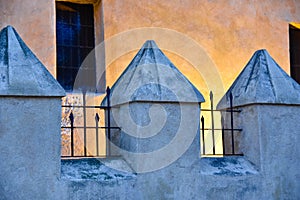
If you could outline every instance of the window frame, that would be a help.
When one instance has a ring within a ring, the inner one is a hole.
[[[76,80],[79,78],[76,78],[75,89],[74,86],[75,78],[72,78],[66,86],[64,84],[61,77],[59,70],[63,69],[59,65],[58,61],[59,57],[58,55],[60,50],[59,51],[58,35],[56,35],[56,43],[55,41],[56,49],[56,77],[58,81],[62,84],[67,93],[76,93],[78,89],[82,90],[84,88],[89,92],[103,94],[101,93],[105,93],[105,60],[104,51],[100,51],[96,48],[99,43],[103,42],[104,38],[103,20],[102,5],[102,1],[98,0],[93,0],[75,1],[55,0],[55,9],[56,13],[55,16],[57,16],[57,4],[71,4],[76,5],[80,7],[82,5],[83,7],[87,5],[92,7],[92,12],[91,16],[92,22],[90,28],[94,29],[91,31],[93,34],[92,47],[88,51],[92,51],[92,55],[89,55],[88,61],[85,61],[87,66],[92,63],[93,67],[82,67],[80,68],[75,66],[74,73],[80,72],[80,81]],[[57,17],[54,23],[57,29]],[[74,74],[68,77],[76,77]],[[87,87],[83,87],[86,85],[83,85],[87,83]],[[94,76],[91,80],[90,76]],[[79,60],[83,62],[83,59]],[[58,32],[56,29],[56,33]]]
[[[289,46],[290,64],[290,74],[293,79],[300,84],[300,31],[299,27],[294,26],[293,24],[289,24]]]

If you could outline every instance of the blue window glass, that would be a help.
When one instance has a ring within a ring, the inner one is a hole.
[[[83,68],[87,72],[82,73],[85,79],[79,83],[89,90],[94,90],[95,86],[95,56],[88,55],[92,53],[95,46],[93,9],[93,5],[87,4],[78,4],[66,2],[56,2],[56,33],[57,55],[57,79],[66,91],[73,91],[75,81],[79,71],[82,71],[81,67],[82,63],[86,57],[92,58],[88,65]]]

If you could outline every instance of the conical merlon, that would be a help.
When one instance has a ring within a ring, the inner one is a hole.
[[[37,58],[20,37],[13,27],[8,26],[0,31],[0,95],[5,96],[63,96],[66,94],[64,90],[44,66]]]
[[[246,66],[234,82],[225,95],[218,104],[217,108],[219,109],[230,108],[230,103],[229,98],[231,92],[233,97],[233,107],[242,106],[248,104],[258,103],[277,104],[300,104],[300,85],[295,81],[283,70],[280,67],[269,54],[266,50],[257,50],[254,54]]]
[[[150,40],[145,42],[142,47],[128,66],[112,87],[111,90],[111,104],[115,105],[135,101],[154,101],[177,102],[204,102],[204,99],[201,93],[188,80],[171,62],[157,46],[154,41]],[[106,105],[106,99],[101,103]]]

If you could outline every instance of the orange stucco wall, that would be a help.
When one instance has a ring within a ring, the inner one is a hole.
[[[300,2],[292,0],[268,0],[264,1],[254,0],[249,1],[233,0],[205,0],[201,1],[193,0],[176,0],[172,1],[162,0],[141,0],[137,1],[127,0],[104,0],[100,1],[92,0],[95,5],[96,33],[96,45],[103,39],[108,42],[105,46],[106,50],[105,54],[107,61],[107,85],[111,85],[126,67],[145,40],[154,39],[171,60],[201,91],[207,97],[209,90],[214,90],[211,83],[207,83],[207,74],[212,66],[219,75],[220,79],[214,82],[221,82],[224,91],[228,88],[250,58],[256,49],[266,48],[284,70],[289,73],[289,56],[288,23],[300,21]],[[55,0],[0,0],[0,27],[2,28],[8,24],[13,25],[28,45],[54,76],[56,67],[55,32]],[[162,28],[164,31],[154,31],[150,28]],[[214,74],[210,76],[210,80],[216,75]],[[161,32],[168,32],[172,35],[165,34]],[[81,4],[85,0],[80,0]],[[181,41],[186,39],[187,42]]]
[[[289,56],[288,23],[295,21],[300,21],[300,2],[289,0],[284,1],[278,0],[270,0],[262,1],[256,0],[248,1],[232,0],[234,1],[222,0],[215,1],[207,0],[202,1],[192,0],[180,0],[168,1],[154,0],[150,1],[146,0],[133,1],[127,0],[110,0],[103,3],[104,16],[105,38],[107,40],[112,37],[119,37],[120,33],[138,28],[157,27],[171,29],[183,34],[198,43],[215,65],[220,75],[225,91],[229,87],[256,50],[264,48],[268,50],[271,55],[285,71],[289,73]],[[173,62],[201,91],[207,98],[210,88],[206,89],[202,82],[201,73],[194,73],[197,66],[193,66],[181,55],[172,56],[170,52],[174,49],[166,49],[170,51],[167,54]],[[111,63],[106,63],[109,67],[108,72],[112,76],[108,76],[107,83],[111,85],[128,64],[137,51],[132,51],[116,59]],[[113,49],[123,48],[126,43],[136,43],[135,47],[140,47],[145,40],[156,38],[155,36],[147,34],[141,35],[137,33],[137,36],[128,39],[124,38],[122,44],[114,44]],[[108,49],[107,54],[108,57],[116,51]],[[158,41],[158,46],[165,46],[162,41]],[[169,42],[178,42],[176,41],[170,41],[170,38],[163,38]],[[198,65],[206,65],[200,61]]]

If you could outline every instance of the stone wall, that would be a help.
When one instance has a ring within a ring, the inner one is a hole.
[[[60,144],[60,129],[59,125],[61,119],[59,113],[61,112],[60,108],[61,102],[59,98],[40,98],[42,99],[23,97],[16,98],[10,97],[0,97],[0,124],[1,128],[0,137],[0,153],[1,151],[0,174],[1,178],[0,183],[0,199],[54,199],[56,195],[57,186],[57,181],[60,177]]]
[[[298,133],[300,129],[299,121],[300,119],[299,115],[300,107],[298,106],[286,105],[269,105],[264,104],[260,105],[256,105],[243,107],[239,108],[243,111],[240,113],[241,125],[243,128],[241,143],[242,150],[245,157],[251,162],[255,164],[256,169],[258,169],[264,180],[263,183],[264,198],[281,199],[296,199],[300,197],[300,187],[296,177],[300,177],[300,173],[297,167],[300,165],[299,156],[299,148],[296,142],[300,139]]]
[[[86,162],[80,159],[69,162],[62,160],[62,175],[60,171],[60,97],[64,95],[62,88],[47,75],[49,82],[42,82],[47,86],[56,85],[56,95],[50,87],[46,91],[40,84],[31,84],[39,88],[28,88],[32,91],[44,92],[32,95],[4,91],[8,95],[0,97],[0,145],[1,159],[0,199],[163,199],[299,199],[299,148],[295,142],[299,140],[299,102],[289,104],[277,102],[273,105],[254,102],[247,103],[240,114],[240,124],[244,134],[241,140],[241,148],[245,156],[228,158],[195,158],[196,149],[200,150],[199,137],[194,139],[191,147],[180,157],[169,165],[159,169],[145,173],[138,173],[131,170],[120,157],[115,165],[113,161]],[[104,1],[104,26],[112,28],[106,29],[105,38],[130,28],[155,25],[182,31],[203,45],[218,67],[225,82],[232,79],[241,68],[231,66],[240,64],[249,52],[261,45],[266,45],[278,61],[286,65],[288,56],[287,29],[287,21],[296,20],[299,15],[299,8],[288,1],[271,2],[248,4],[227,4],[208,2],[201,4],[194,1],[189,4],[160,2],[142,2],[132,3],[124,1]],[[17,5],[16,1],[2,1],[0,5],[8,9],[1,10],[2,14],[19,12],[17,16],[12,15],[5,19],[5,23],[16,23],[20,16],[26,18],[36,7],[23,1],[18,9],[14,9]],[[39,57],[50,59],[53,63],[56,57],[41,50],[47,51],[53,47],[53,35],[49,37],[52,41],[36,51]],[[35,60],[22,60],[22,70],[33,75],[32,66],[41,67],[40,63]],[[23,56],[23,43],[13,45],[9,50],[18,48],[19,57],[9,58],[15,61],[36,57]],[[25,80],[18,80],[17,91],[24,91],[22,83],[28,81],[25,76],[19,76]],[[26,36],[25,24],[20,29],[20,35],[31,40],[32,35]],[[33,14],[28,23],[33,26],[36,18],[41,16]],[[294,87],[292,91],[297,94],[299,85],[292,83],[286,85]],[[19,66],[2,60],[6,68]],[[31,41],[38,44],[41,40],[36,37]],[[280,93],[285,100],[290,94]],[[168,154],[160,157],[160,159],[169,159]],[[116,165],[123,173],[113,170]],[[180,150],[183,146],[177,145],[175,151]],[[35,76],[32,80],[45,80]],[[11,79],[2,89],[11,84]],[[49,27],[53,31],[53,20]],[[122,61],[127,62],[127,58],[123,56]],[[115,72],[123,70],[119,66]],[[152,8],[148,14],[146,8]],[[135,12],[144,12],[142,16]],[[228,68],[232,69],[230,73],[226,72]],[[283,88],[280,81],[277,86]],[[9,36],[10,41],[16,36]],[[235,56],[240,55],[238,62]],[[133,114],[142,115],[139,111]],[[53,15],[46,15],[51,19]],[[10,56],[17,55],[10,52]],[[6,59],[4,53],[1,58]],[[113,65],[120,65],[116,61]],[[189,107],[192,111],[198,110]],[[44,12],[50,12],[46,8]],[[36,30],[30,26],[30,30]],[[283,40],[282,35],[286,36]]]
[[[116,123],[122,130],[117,132],[119,141],[117,142],[118,148],[113,152],[116,152],[124,158],[134,171],[140,173],[151,172],[166,167],[177,160],[178,158],[182,158],[180,164],[182,167],[191,165],[197,161],[200,157],[200,140],[199,130],[200,108],[198,103],[194,103],[146,102],[132,102],[129,104],[122,104],[119,108],[112,111],[113,122],[118,122]],[[191,122],[190,118],[196,119]]]
[[[60,177],[60,156],[61,152],[60,139],[61,107],[61,98],[65,93],[63,89],[23,41],[13,27],[8,26],[0,31],[0,62],[1,67],[0,98],[0,150],[1,156],[0,169],[0,199],[53,199],[57,198],[58,180]]]

